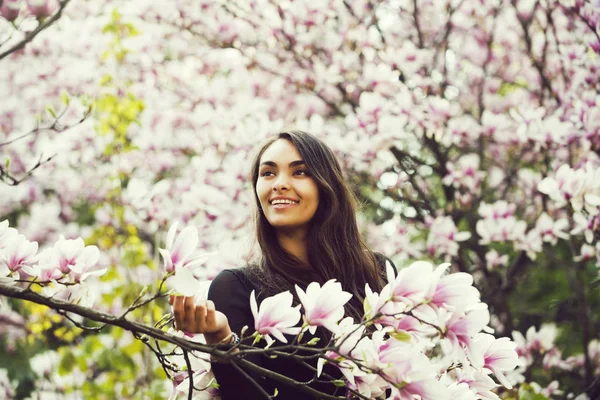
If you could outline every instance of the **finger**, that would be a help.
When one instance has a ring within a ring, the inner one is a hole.
[[[205,329],[210,332],[212,332],[216,331],[217,326],[216,325],[216,314],[215,305],[213,301],[209,300],[206,303],[206,312]]]
[[[184,304],[184,323],[186,327],[186,331],[191,329],[195,326],[194,322],[195,316],[194,307],[194,297],[192,296],[188,296],[190,297],[185,297]]]
[[[206,307],[202,304],[198,304],[195,308],[195,322],[194,329],[195,327],[195,332],[200,333],[205,333],[206,329]]]
[[[173,313],[175,317],[175,328],[178,330],[183,330],[185,326],[184,317],[184,296],[175,296],[174,300],[173,309]]]

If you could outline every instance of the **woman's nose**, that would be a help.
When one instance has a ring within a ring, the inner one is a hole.
[[[289,188],[289,184],[288,179],[284,174],[280,174],[277,178],[273,185],[273,191],[277,191],[288,190]]]

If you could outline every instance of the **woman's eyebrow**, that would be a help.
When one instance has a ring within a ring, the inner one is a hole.
[[[289,163],[289,167],[295,167],[301,165],[305,165],[305,162],[302,160],[297,160]],[[277,165],[275,162],[271,161],[265,161],[260,164],[261,166],[264,165],[275,167],[277,167]]]

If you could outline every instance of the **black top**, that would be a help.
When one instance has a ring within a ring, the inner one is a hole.
[[[248,329],[244,335],[248,336],[254,332],[254,320],[250,307],[250,293],[254,290],[259,291],[246,275],[245,268],[224,269],[215,277],[210,286],[207,299],[214,301],[216,308],[227,316],[231,330],[239,335],[243,327],[247,325]],[[255,386],[233,366],[229,364],[212,362],[212,368],[218,383],[222,400],[243,400],[266,399]],[[272,358],[262,355],[249,355],[244,358],[262,367],[286,376],[300,382],[307,382],[314,378],[316,372],[291,359],[282,357]],[[273,395],[276,387],[278,391],[277,399],[288,400],[295,400],[308,399],[312,397],[292,387],[246,371],[257,382],[263,387],[268,394]],[[345,395],[345,388],[336,386],[328,382],[314,382],[309,386],[325,393],[341,396]],[[341,372],[333,366],[326,364],[323,373],[333,376],[337,379],[342,379]],[[385,269],[385,261],[389,261],[396,271],[394,264],[387,258],[379,253],[375,253],[380,268]],[[323,346],[327,344],[325,340],[321,339],[316,346]],[[324,328],[318,327],[316,336],[320,336]],[[304,336],[303,342],[311,338],[308,332]],[[316,359],[309,363],[316,367]],[[260,306],[260,297],[256,300]],[[281,344],[277,342],[272,347]]]

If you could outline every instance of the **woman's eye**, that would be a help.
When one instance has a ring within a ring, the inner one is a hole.
[[[269,174],[273,174],[273,172],[271,171],[265,171],[261,173],[261,175],[262,177],[269,176]]]
[[[309,175],[309,172],[306,170],[299,170],[294,173],[297,174]]]

